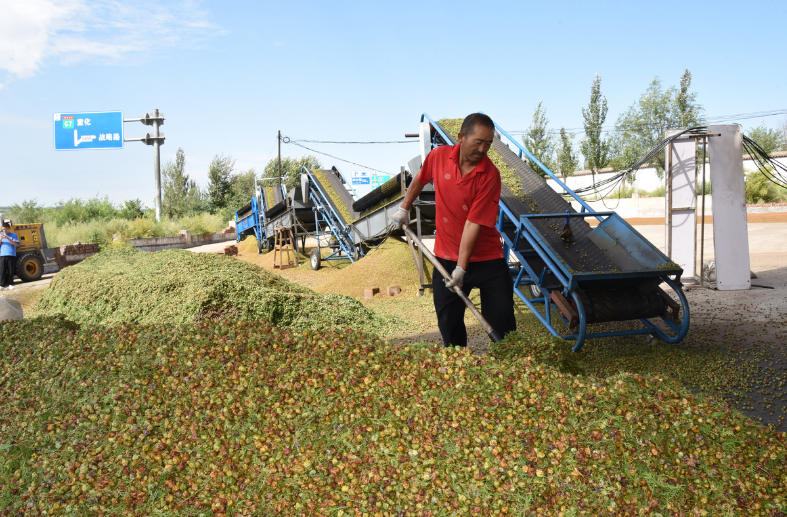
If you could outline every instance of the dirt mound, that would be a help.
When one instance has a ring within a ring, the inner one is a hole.
[[[363,297],[365,288],[379,287],[383,294],[388,285],[397,285],[401,287],[403,292],[411,295],[419,289],[420,279],[409,246],[400,238],[390,237],[376,249],[372,250],[362,259],[334,273],[330,279],[316,287],[317,292],[347,295],[359,298]],[[431,283],[431,266],[425,267],[426,283]]]

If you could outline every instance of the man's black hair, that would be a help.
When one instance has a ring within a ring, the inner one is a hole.
[[[9,228],[12,226],[7,222],[3,222],[2,227],[5,228]]]
[[[474,113],[467,116],[463,121],[460,131],[466,136],[471,134],[477,124],[490,128],[494,130],[495,128],[493,121],[488,115],[481,113]]]

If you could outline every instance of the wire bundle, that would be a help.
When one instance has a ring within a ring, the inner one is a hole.
[[[773,159],[764,151],[760,145],[744,134],[742,140],[742,147],[748,153],[760,172],[770,181],[781,188],[787,188],[787,166]]]

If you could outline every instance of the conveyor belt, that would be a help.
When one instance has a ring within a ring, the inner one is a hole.
[[[336,201],[332,199],[330,195],[328,194],[328,190],[324,188],[322,183],[315,174],[312,174],[312,178],[315,182],[321,191],[326,194],[326,200],[331,206],[333,210],[342,223],[346,226],[348,223],[343,215],[336,205]],[[327,178],[333,172],[324,170],[323,172]]]
[[[503,181],[501,199],[505,205],[517,218],[521,215],[543,213],[563,213],[567,210],[576,212],[573,208],[521,159],[495,136],[493,143],[493,147],[513,172],[517,180],[522,186],[522,191],[514,194]],[[566,220],[533,220],[534,224],[541,234],[571,269],[578,271],[596,272],[617,270],[618,268],[587,236],[593,230],[584,219],[572,218],[570,224],[574,238],[569,242],[563,241],[559,235]],[[451,137],[453,145],[457,143],[447,130],[441,126],[442,130]]]
[[[359,213],[352,210],[353,197],[334,170],[329,169],[327,170],[321,170],[327,182],[339,198],[337,199],[332,199],[335,205],[341,204],[345,207],[351,218],[353,220],[359,217]],[[330,191],[326,189],[326,195],[330,196]]]

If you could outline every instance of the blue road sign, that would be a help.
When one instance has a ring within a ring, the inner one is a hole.
[[[121,111],[106,112],[54,113],[54,150],[111,149],[123,149],[123,115]]]

